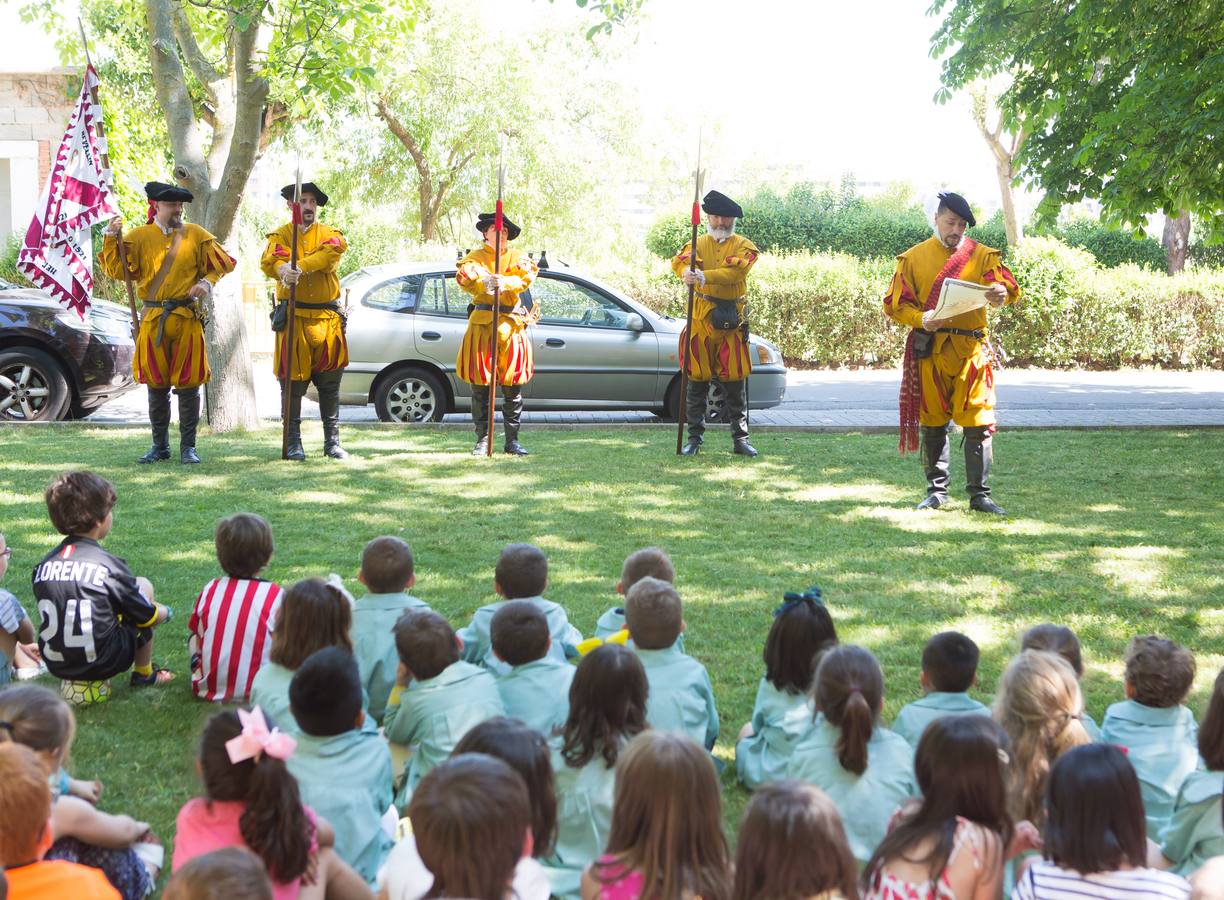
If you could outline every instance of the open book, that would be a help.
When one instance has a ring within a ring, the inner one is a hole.
[[[986,293],[990,286],[947,277],[943,283],[937,303],[934,309],[932,318],[939,320],[946,320],[985,306],[987,302]]]

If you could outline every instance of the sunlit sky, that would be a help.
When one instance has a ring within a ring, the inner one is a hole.
[[[672,127],[679,146],[696,148],[699,126],[706,135],[707,185],[740,180],[745,175],[835,180],[848,171],[864,182],[909,181],[920,194],[947,185],[964,192],[979,206],[996,207],[998,191],[992,157],[971,120],[966,96],[941,106],[934,102],[940,66],[929,56],[929,39],[938,23],[925,14],[931,0],[855,0],[848,2],[777,0],[646,0],[644,15],[615,39],[628,45],[627,87],[635,91],[644,119]],[[580,28],[594,20],[568,0],[475,0],[491,23],[511,31],[565,22]],[[9,0],[0,7],[5,49],[0,70],[37,70],[59,64],[52,42],[38,29],[19,22],[16,0]],[[691,159],[675,160],[677,169],[692,169]],[[60,4],[67,14],[77,4],[68,0]]]

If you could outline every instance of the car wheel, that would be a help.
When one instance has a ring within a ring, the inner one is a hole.
[[[51,421],[61,418],[71,402],[71,393],[66,375],[60,364],[48,354],[34,348],[14,348],[0,352],[0,421]]]
[[[397,370],[381,380],[376,390],[374,400],[376,412],[380,420],[387,422],[416,423],[441,421],[447,410],[447,400],[445,390],[440,380],[430,372],[420,369],[410,368]]]

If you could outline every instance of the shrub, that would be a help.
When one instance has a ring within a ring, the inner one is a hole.
[[[1114,229],[1094,220],[1086,219],[1072,222],[1056,234],[1068,245],[1083,248],[1091,252],[1102,265],[1110,268],[1129,263],[1156,270],[1165,270],[1167,265],[1166,252],[1159,242],[1143,234]]]

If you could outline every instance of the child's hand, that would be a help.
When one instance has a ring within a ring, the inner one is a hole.
[[[1009,860],[1029,851],[1041,850],[1045,844],[1038,829],[1029,821],[1025,820],[1017,824],[1005,856]]]
[[[41,655],[36,641],[31,643],[18,643],[19,649],[36,662],[41,662]]]
[[[103,788],[102,782],[96,780],[90,781],[75,779],[69,779],[68,793],[95,805],[99,802]]]

